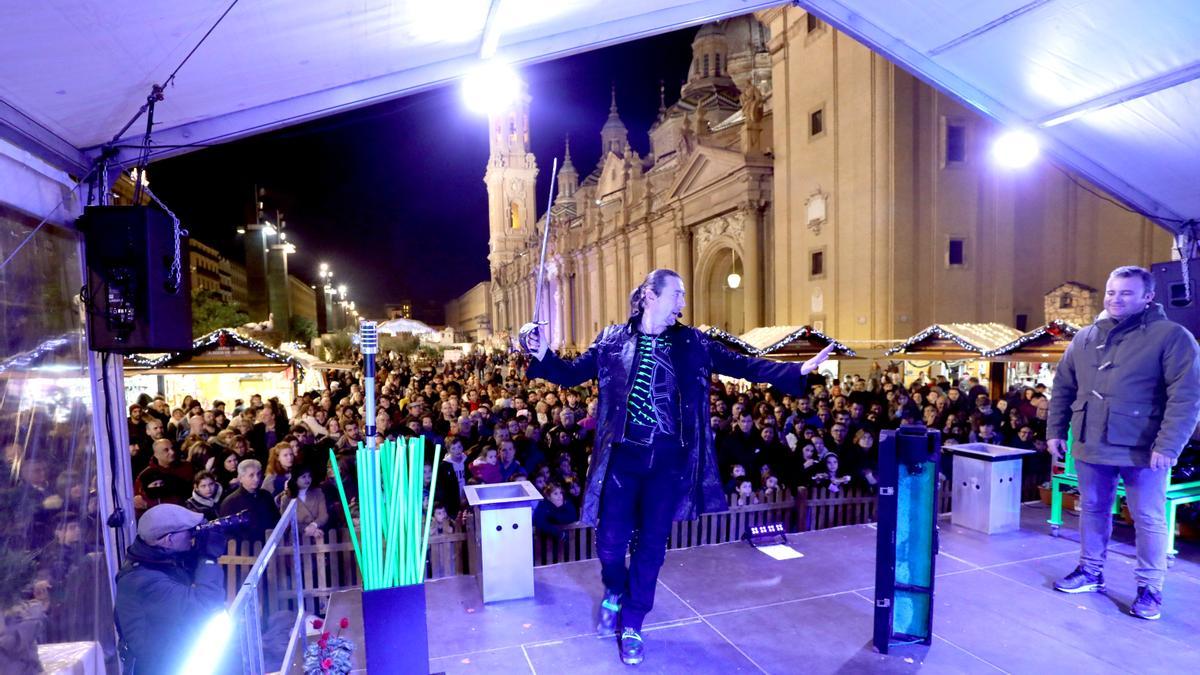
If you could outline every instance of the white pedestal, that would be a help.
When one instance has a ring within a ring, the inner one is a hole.
[[[953,453],[952,524],[990,534],[1013,531],[1019,528],[1022,479],[1022,457],[1035,451],[982,443],[951,446],[945,449]]]
[[[475,510],[476,533],[477,543],[480,547],[480,569],[477,575],[484,603],[498,601],[534,597],[532,508],[542,497],[529,481],[520,482],[466,486],[467,501]]]

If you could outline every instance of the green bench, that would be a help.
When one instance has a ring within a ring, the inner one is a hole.
[[[1062,472],[1051,476],[1051,514],[1048,522],[1051,527],[1051,536],[1058,536],[1062,522],[1062,495],[1065,490],[1078,487],[1078,479],[1071,451],[1073,444],[1072,436],[1068,434],[1068,450],[1063,462],[1055,462],[1054,466],[1063,468]],[[1200,501],[1200,480],[1180,483],[1169,483],[1166,492],[1166,520],[1168,536],[1168,554],[1169,564],[1173,562],[1177,554],[1175,546],[1176,526],[1176,514],[1179,506]],[[1120,509],[1120,500],[1126,495],[1123,483],[1119,482],[1116,490],[1117,498],[1114,502],[1113,513],[1118,513]]]

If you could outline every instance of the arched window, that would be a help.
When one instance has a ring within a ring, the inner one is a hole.
[[[702,77],[709,77],[709,55],[704,53],[702,61],[703,66],[702,69]]]
[[[714,74],[719,77],[721,74],[721,56],[719,53],[714,55],[715,66],[714,70]]]
[[[512,229],[520,229],[520,207],[516,201],[510,203],[510,216]]]

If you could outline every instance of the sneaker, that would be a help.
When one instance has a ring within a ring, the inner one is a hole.
[[[1160,592],[1145,586],[1138,586],[1137,596],[1130,609],[1130,614],[1143,619],[1152,620],[1158,620],[1161,616],[1162,597]]]
[[[631,628],[625,628],[621,634],[619,642],[621,659],[624,664],[629,665],[636,665],[641,663],[644,658],[644,646],[643,639],[639,632]]]
[[[1105,584],[1102,572],[1095,575],[1089,574],[1081,566],[1077,566],[1074,571],[1063,578],[1058,580],[1054,584],[1055,590],[1067,593],[1105,592]]]
[[[617,620],[621,607],[621,597],[618,593],[606,592],[599,609],[597,626],[596,630],[598,635],[603,637],[614,635],[617,631]]]

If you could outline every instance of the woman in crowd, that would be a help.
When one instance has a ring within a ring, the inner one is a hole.
[[[297,504],[297,522],[301,532],[307,537],[320,538],[324,537],[324,529],[329,522],[330,518],[325,496],[319,488],[313,489],[313,472],[311,468],[303,467],[295,470],[286,482],[286,489],[281,504],[281,512],[287,508],[293,500]]]
[[[273,497],[279,496],[285,488],[295,463],[296,455],[292,442],[285,440],[271,447],[267,467],[267,471],[264,481],[263,487],[268,490]]]

